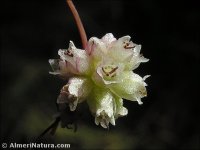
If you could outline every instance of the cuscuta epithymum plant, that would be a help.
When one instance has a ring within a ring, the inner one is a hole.
[[[123,100],[137,101],[139,105],[142,104],[141,98],[147,96],[145,79],[150,76],[148,75],[143,78],[133,72],[140,64],[149,61],[140,54],[141,46],[130,41],[131,36],[124,36],[118,39],[115,38],[112,33],[107,33],[100,39],[96,37],[92,37],[88,40],[78,13],[71,0],[66,0],[66,1],[72,12],[79,30],[81,39],[82,41],[83,49],[77,48],[71,40],[67,49],[61,49],[58,51],[59,59],[50,59],[49,62],[53,70],[50,74],[59,76],[68,81],[61,89],[60,94],[57,99],[58,106],[64,106],[69,106],[69,113],[73,113],[76,109],[78,104],[86,101],[92,114],[95,118],[95,122],[98,126],[99,124],[104,128],[108,128],[110,124],[115,125],[115,120],[120,117],[127,115],[129,111],[123,105]],[[59,118],[53,125],[57,125],[60,120]]]

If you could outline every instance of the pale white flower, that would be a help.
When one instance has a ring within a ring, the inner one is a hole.
[[[50,59],[49,62],[52,67],[53,71],[51,74],[58,75],[65,79],[69,80],[67,84],[63,86],[63,87],[57,100],[57,103],[68,103],[71,111],[75,111],[77,104],[86,100],[89,106],[91,112],[95,118],[95,123],[105,128],[109,128],[109,123],[115,126],[115,120],[119,117],[124,116],[128,114],[128,110],[123,106],[123,99],[131,100],[132,101],[136,101],[140,104],[142,104],[141,98],[147,96],[146,86],[145,79],[150,76],[141,77],[133,72],[132,70],[136,69],[140,64],[149,61],[140,54],[141,45],[138,45],[130,41],[130,36],[124,36],[118,39],[114,38],[113,34],[109,33],[100,39],[93,37],[89,39],[86,51],[75,47],[74,43],[71,40],[68,49],[61,49],[57,52],[61,59],[54,60]]]

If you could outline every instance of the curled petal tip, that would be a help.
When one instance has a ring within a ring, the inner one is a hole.
[[[152,75],[145,75],[143,78],[143,80],[145,80],[151,76]]]
[[[144,103],[140,100],[137,100],[139,105],[142,105]]]

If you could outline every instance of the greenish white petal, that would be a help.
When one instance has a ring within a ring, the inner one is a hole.
[[[126,109],[123,105],[123,99],[122,98],[115,95],[114,98],[115,96],[115,110],[114,108],[115,112],[115,118],[116,120],[119,116],[120,117],[124,116],[128,114],[128,112],[127,107]]]
[[[144,57],[140,54],[141,46],[141,45],[134,44],[134,48],[132,50],[132,55],[130,55],[130,56],[125,62],[124,60],[125,68],[125,69],[130,71],[135,69],[141,64],[139,63],[144,63],[149,61],[150,60]]]
[[[121,38],[120,38],[112,43],[112,45],[108,50],[107,56],[113,59],[117,62],[123,62],[129,60],[130,58],[133,54],[133,49],[134,45],[131,41],[130,43],[130,36],[125,36]]]
[[[92,113],[95,117],[95,122],[98,126],[99,123],[102,127],[107,128],[108,128],[110,122],[113,125],[115,125],[114,112],[114,108],[115,102],[114,98],[112,94],[109,90],[101,88],[96,86],[97,87],[94,87],[90,95],[87,100],[89,107]]]
[[[121,75],[122,80],[123,78],[122,82],[118,83],[112,84],[109,85],[110,90],[120,97],[124,98],[125,99],[134,101],[138,101],[139,104],[142,104],[141,99],[143,97],[147,96],[146,88],[146,84],[143,79],[138,75],[130,71],[124,71]]]

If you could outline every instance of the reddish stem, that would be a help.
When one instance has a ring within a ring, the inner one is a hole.
[[[83,48],[86,49],[87,47],[87,38],[85,30],[82,23],[79,15],[72,1],[73,0],[66,0],[66,2],[68,5],[73,15],[79,31],[82,43]]]

